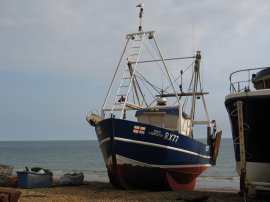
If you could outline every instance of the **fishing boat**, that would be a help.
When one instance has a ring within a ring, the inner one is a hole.
[[[188,191],[193,190],[198,176],[208,168],[216,163],[222,131],[216,133],[216,122],[209,118],[205,97],[209,93],[203,91],[202,80],[200,72],[201,52],[197,51],[196,55],[190,57],[164,58],[158,45],[154,31],[143,31],[142,24],[143,9],[142,5],[138,5],[140,22],[139,28],[137,32],[126,35],[126,44],[117,66],[101,110],[100,114],[89,112],[86,118],[90,125],[94,126],[107,169],[110,181],[113,185],[127,189],[169,189],[179,191]],[[208,139],[203,143],[195,139],[196,135]],[[186,68],[180,71],[179,65]],[[196,134],[196,126],[200,127]]]
[[[234,143],[234,148],[237,171],[240,177],[240,189],[242,194],[246,194],[251,196],[256,194],[261,191],[270,191],[270,155],[269,157],[270,149],[269,145],[270,139],[269,133],[270,129],[270,125],[267,118],[270,113],[270,67],[262,67],[264,68],[242,69],[234,72],[229,76],[230,84],[230,92],[225,99],[225,104],[229,117],[231,126],[232,136]]]

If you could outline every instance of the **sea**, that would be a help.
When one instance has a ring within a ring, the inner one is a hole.
[[[0,164],[6,164],[12,166],[14,175],[16,175],[16,171],[23,171],[27,168],[38,167],[49,169],[53,172],[53,176],[57,178],[61,177],[64,173],[84,172],[85,180],[90,181],[94,181],[109,182],[105,165],[99,145],[97,140],[71,140],[69,141],[0,141]],[[235,190],[239,190],[239,177],[236,171],[235,165],[233,143],[232,139],[228,138],[223,138],[221,142],[219,154],[216,165],[208,169],[198,177],[195,189],[214,189]],[[205,142],[207,140],[203,139],[199,141]]]

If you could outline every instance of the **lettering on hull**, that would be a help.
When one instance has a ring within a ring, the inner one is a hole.
[[[179,136],[177,135],[166,132],[164,138],[166,140],[173,142],[177,142],[179,138]]]
[[[176,142],[174,143],[178,142],[179,138],[179,136],[168,132],[165,132],[165,134],[160,131],[155,129],[155,130],[148,132],[148,134],[154,136],[162,138],[165,140],[172,142]]]

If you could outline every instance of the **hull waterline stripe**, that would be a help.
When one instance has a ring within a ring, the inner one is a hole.
[[[189,154],[194,156],[198,156],[204,158],[210,159],[210,156],[203,155],[193,152],[186,150],[173,147],[161,145],[159,144],[151,143],[140,141],[127,139],[123,138],[115,137],[114,139],[117,141],[119,141],[131,143],[144,145],[156,147],[166,149],[180,152]],[[100,145],[109,140],[109,138],[106,138],[101,141],[100,140]]]
[[[132,140],[123,138],[116,137],[113,139],[120,141],[132,143],[145,145],[150,146],[157,147],[161,148],[166,149],[177,151],[189,154],[196,156],[198,156],[204,158],[210,158],[210,156],[207,156],[203,155],[193,152],[186,150],[173,147],[169,146],[162,145],[158,144],[145,142],[141,141]]]
[[[130,164],[134,164],[136,166],[142,166],[146,167],[161,168],[165,169],[182,168],[196,168],[209,167],[212,165],[208,164],[194,164],[176,165],[159,165],[149,164],[142,162],[131,159],[120,155],[116,155],[116,157],[119,165],[119,162],[123,161],[125,162],[124,164],[128,162],[133,162]],[[110,156],[107,160],[107,165],[112,161],[111,159],[112,157]]]

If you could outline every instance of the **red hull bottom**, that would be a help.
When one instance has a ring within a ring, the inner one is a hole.
[[[167,169],[165,168],[154,168],[135,166],[125,164],[123,165],[118,165],[115,167],[107,167],[110,180],[111,183],[116,186],[119,186],[125,189],[160,189],[165,190],[163,189],[178,191],[193,191],[196,183],[196,177],[201,173],[209,167],[195,167]]]

